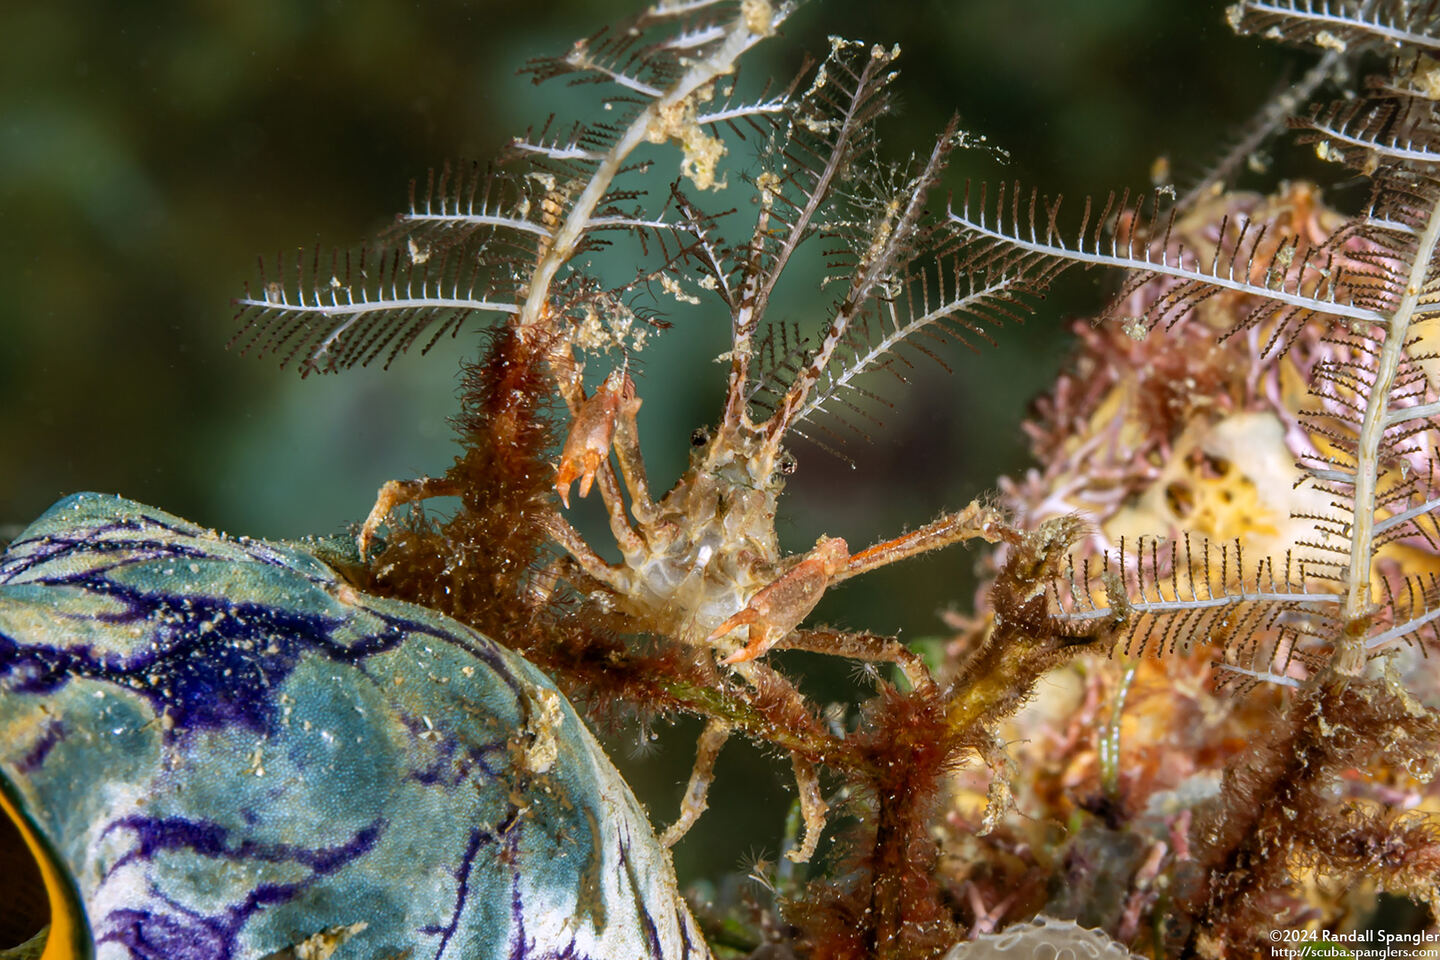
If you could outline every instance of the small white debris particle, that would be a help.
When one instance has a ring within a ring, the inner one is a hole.
[[[741,7],[741,18],[749,32],[761,36],[769,36],[772,32],[774,12],[768,0],[742,0]]]
[[[559,749],[557,735],[563,722],[559,694],[552,690],[538,689],[531,700],[531,712],[524,731],[529,744],[512,741],[518,755],[517,760],[522,768],[531,774],[542,774],[548,772],[557,760]]]
[[[701,302],[699,297],[686,293],[675,278],[667,274],[662,274],[659,279],[663,290],[675,298],[679,302],[693,305],[697,305]]]

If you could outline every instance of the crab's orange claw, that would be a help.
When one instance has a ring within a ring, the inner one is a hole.
[[[766,652],[783,634],[769,640],[770,632],[763,624],[758,623],[751,625],[746,646],[724,658],[719,662],[723,665],[729,665],[754,660]]]
[[[579,494],[582,499],[587,496],[592,486],[596,472],[604,459],[590,451],[584,451],[577,458],[563,457],[557,473],[555,488],[565,507],[569,507],[568,495],[572,483],[579,480]]]
[[[720,660],[723,665],[755,659],[764,650],[765,624],[760,620],[760,616],[753,603],[738,611],[716,628],[706,639],[707,644],[742,626],[749,625],[749,641],[746,647]]]
[[[750,625],[748,644],[742,649],[721,660],[722,665],[754,660],[796,628],[813,610],[825,592],[831,576],[844,567],[849,555],[845,540],[823,536],[806,557],[752,597],[746,607],[733,615],[713,631],[707,641],[712,641],[743,625]]]
[[[617,419],[622,410],[631,417],[639,405],[633,382],[623,371],[616,370],[606,379],[591,397],[584,400],[577,411],[563,448],[555,488],[565,506],[569,507],[568,496],[570,485],[578,479],[580,483],[579,495],[583,498],[588,495],[598,471],[609,455]]]

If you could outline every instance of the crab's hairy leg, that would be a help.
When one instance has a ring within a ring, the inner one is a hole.
[[[786,857],[793,862],[800,863],[809,861],[816,849],[825,824],[828,805],[823,798],[817,769],[813,763],[796,753],[791,754],[804,825],[804,835],[800,846],[787,852]]]
[[[914,689],[935,689],[935,682],[923,659],[895,638],[871,633],[853,632],[822,628],[795,630],[776,643],[772,649],[787,649],[835,655],[858,660],[894,663],[901,671]]]
[[[459,485],[447,477],[422,477],[416,479],[387,481],[377,492],[376,500],[357,536],[357,548],[362,560],[366,557],[370,546],[380,527],[384,525],[396,507],[442,496],[458,496],[461,492]]]
[[[653,522],[656,515],[656,507],[651,496],[640,444],[636,419],[638,404],[625,404],[619,411],[612,447],[621,472],[621,477],[631,498],[630,512],[643,527]]]
[[[566,576],[567,566],[574,566],[573,558],[566,555],[553,558],[531,577],[527,586],[527,598],[532,607],[536,609],[542,609],[556,596],[561,581],[570,579]],[[571,570],[572,575],[576,572]]]
[[[747,260],[744,286],[740,292],[740,301],[732,314],[732,332],[731,369],[728,381],[722,423],[726,431],[735,432],[751,429],[747,394],[750,383],[750,366],[753,349],[751,342],[758,323],[755,306],[764,273],[760,266],[761,245],[757,241],[769,230],[770,208],[762,205],[759,213],[750,256]]]
[[[779,748],[797,752],[818,762],[863,770],[867,761],[842,739],[829,731],[794,687],[779,674],[758,663],[750,662],[736,665],[734,671],[754,680],[748,688],[737,689],[718,675],[702,684],[692,679],[660,682],[678,707],[700,717],[726,720],[733,730],[759,742],[769,743]]]
[[[899,537],[879,543],[852,555],[844,567],[831,576],[830,583],[834,584],[879,567],[926,552],[974,539],[983,539],[991,543],[999,542],[1004,525],[1004,518],[999,510],[974,500],[962,510],[944,515],[934,521]]]
[[[645,549],[645,541],[632,525],[626,511],[618,480],[611,464],[607,460],[596,473],[596,483],[603,503],[606,509],[612,534],[621,550],[627,556],[635,556],[643,553]]]
[[[731,732],[731,726],[721,719],[711,719],[706,724],[697,742],[696,757],[677,820],[666,829],[659,840],[667,848],[672,846],[684,836],[707,808],[709,788],[714,778],[714,771],[717,759]]]
[[[553,558],[541,568],[530,578],[527,589],[527,600],[536,611],[544,608],[557,598],[562,580],[581,595],[610,589],[608,585],[591,577],[571,555],[565,554]]]
[[[568,522],[557,513],[551,512],[544,521],[547,535],[571,556],[583,572],[608,589],[620,595],[627,595],[630,587],[627,568],[609,563],[597,554]]]

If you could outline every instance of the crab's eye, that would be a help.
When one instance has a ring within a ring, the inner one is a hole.
[[[707,427],[702,426],[697,428],[690,434],[690,441],[693,447],[702,447],[709,443],[711,438],[710,432]]]
[[[798,462],[794,455],[788,451],[783,451],[778,461],[777,467],[781,474],[787,476],[794,474],[798,466]]]

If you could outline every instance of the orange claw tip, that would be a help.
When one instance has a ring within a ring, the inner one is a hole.
[[[705,642],[711,642],[741,627],[749,626],[748,641],[744,647],[719,660],[720,665],[730,665],[756,659],[765,652],[772,644],[765,642],[769,632],[766,624],[753,606],[748,606],[738,611],[720,625],[707,637]]]
[[[603,458],[590,451],[586,451],[576,456],[567,456],[563,458],[558,470],[556,480],[556,489],[565,507],[569,507],[568,497],[571,484],[579,480],[579,496],[584,499],[589,493]]]
[[[740,626],[754,623],[759,616],[752,606],[748,606],[732,614],[729,618],[714,629],[711,634],[706,637],[704,642],[709,643],[727,634]]]
[[[566,459],[561,462],[556,478],[555,489],[567,510],[569,506],[569,492],[571,485],[580,475],[580,471],[573,461]],[[581,497],[588,491],[588,485],[582,485]]]
[[[748,642],[743,648],[720,660],[720,664],[727,665],[750,661],[756,659],[767,651],[774,644],[766,641],[768,633],[763,623],[751,622]],[[717,631],[717,635],[723,635],[722,632]],[[747,608],[743,613],[750,612]]]

